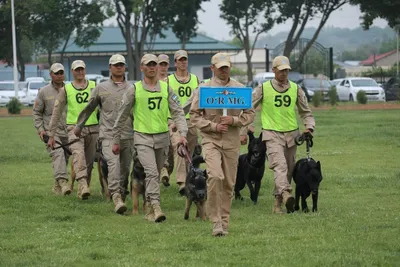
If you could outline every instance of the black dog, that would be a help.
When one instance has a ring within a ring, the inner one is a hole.
[[[187,175],[186,179],[185,188],[186,202],[184,218],[186,221],[189,217],[189,213],[192,202],[195,202],[197,209],[196,217],[200,217],[202,220],[206,220],[205,204],[207,197],[207,183],[206,181],[208,177],[206,171],[199,168],[200,164],[205,162],[203,157],[200,155],[195,155],[192,160],[192,165]]]
[[[300,210],[299,204],[300,196],[302,200],[301,204],[303,212],[308,212],[309,210],[307,206],[306,200],[310,195],[312,193],[313,206],[312,209],[313,212],[317,212],[318,193],[319,185],[322,180],[321,165],[319,161],[317,162],[311,158],[308,160],[306,157],[297,161],[294,170],[293,174],[293,178],[296,184],[295,201],[295,210]]]
[[[265,168],[266,153],[267,149],[265,144],[262,140],[262,134],[260,134],[259,138],[255,138],[253,133],[250,130],[248,133],[249,138],[248,153],[239,156],[238,166],[235,187],[235,199],[244,200],[240,193],[240,191],[244,188],[246,183],[249,187],[251,200],[256,204],[257,202],[262,179],[264,174]]]
[[[145,185],[144,181],[146,176],[144,169],[137,156],[133,159],[133,169],[131,175],[131,187],[132,201],[133,205],[132,214],[138,214],[139,210],[139,195],[142,194],[143,198],[143,211],[145,212],[146,199],[145,198]]]

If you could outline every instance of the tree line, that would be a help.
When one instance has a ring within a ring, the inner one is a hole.
[[[157,36],[164,37],[163,31],[170,27],[180,41],[183,49],[189,40],[196,36],[198,21],[198,13],[201,9],[201,4],[207,0],[171,0],[167,2],[159,0],[33,0],[26,1],[15,0],[15,11],[18,69],[21,80],[25,79],[24,65],[31,60],[32,55],[47,54],[47,61],[50,66],[52,62],[52,55],[55,51],[59,51],[63,62],[63,55],[68,45],[75,44],[81,47],[89,47],[96,42],[100,35],[104,21],[112,17],[116,17],[117,23],[126,42],[129,79],[137,79],[140,75],[140,57],[146,51],[151,49],[152,43]],[[385,1],[364,0],[222,0],[220,7],[222,17],[228,24],[239,46],[245,50],[248,68],[247,75],[250,81],[253,77],[251,60],[258,37],[267,32],[275,25],[291,20],[292,22],[285,44],[283,54],[290,57],[308,21],[319,18],[320,22],[310,41],[300,53],[295,64],[301,64],[332,12],[340,8],[345,4],[359,5],[363,14],[363,26],[366,30],[371,26],[374,18],[383,18],[387,20],[390,26],[394,27],[399,24],[394,10],[400,10],[400,0]],[[0,58],[12,66],[11,0],[0,0]]]

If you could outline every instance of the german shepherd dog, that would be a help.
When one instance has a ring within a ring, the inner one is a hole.
[[[204,158],[200,155],[195,155],[192,159],[192,164],[187,175],[185,185],[185,191],[186,201],[184,217],[185,220],[188,220],[190,208],[193,202],[195,202],[197,208],[196,217],[206,221],[206,216],[205,205],[207,197],[207,178],[208,178],[206,170],[200,169],[199,167],[201,163],[205,163]]]
[[[146,175],[144,171],[144,169],[137,156],[133,158],[133,169],[131,175],[131,192],[133,205],[132,214],[138,214],[139,210],[139,195],[142,194],[143,200],[143,211],[145,212],[146,201],[145,194],[145,179]]]
[[[297,161],[293,173],[293,179],[296,183],[295,202],[295,209],[296,211],[300,209],[299,205],[299,201],[301,197],[302,212],[307,212],[309,211],[306,200],[312,193],[312,199],[313,203],[312,212],[317,212],[318,208],[317,206],[318,198],[318,193],[319,185],[322,180],[321,165],[319,161],[317,162],[313,159],[304,158]]]
[[[262,140],[262,132],[258,138],[255,138],[253,133],[250,131],[248,131],[249,141],[248,149],[248,153],[239,156],[237,174],[235,186],[235,199],[243,200],[243,198],[240,193],[240,192],[245,186],[246,183],[250,191],[250,197],[252,201],[256,204],[258,200],[259,191],[261,186],[261,181],[263,177],[265,169],[266,153],[267,149],[265,144]]]

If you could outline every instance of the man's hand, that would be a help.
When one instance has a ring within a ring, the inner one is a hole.
[[[114,155],[118,155],[120,152],[120,145],[118,144],[113,144],[112,149],[112,151]]]
[[[216,125],[216,131],[220,133],[227,133],[228,131],[228,125],[219,123],[219,124]]]
[[[241,135],[240,137],[240,141],[241,145],[246,145],[247,143],[247,135]]]
[[[220,123],[226,125],[232,125],[234,120],[233,121],[233,117],[231,116],[221,116],[220,119]]]
[[[49,137],[49,139],[47,145],[47,146],[53,150],[55,146],[55,141],[54,137]]]
[[[81,137],[81,135],[82,129],[77,126],[75,126],[74,131],[75,136],[80,137]]]
[[[186,147],[187,147],[187,141],[186,137],[182,136],[181,136],[178,142],[178,145],[181,144]]]
[[[43,142],[43,136],[47,133],[44,131],[42,131],[38,134],[40,135],[40,138]]]

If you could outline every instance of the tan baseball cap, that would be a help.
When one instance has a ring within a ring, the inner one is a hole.
[[[141,64],[147,65],[148,63],[153,62],[158,63],[158,59],[156,55],[152,54],[145,54],[142,58],[141,60]]]
[[[224,53],[216,53],[211,59],[211,64],[216,66],[218,68],[222,68],[220,67],[226,66],[231,67],[231,62],[230,57],[228,54]]]
[[[86,68],[86,66],[84,62],[85,61],[80,60],[76,60],[74,61],[73,61],[71,65],[71,69],[74,70],[78,68]]]
[[[184,50],[179,50],[175,52],[174,56],[174,60],[178,60],[183,57],[189,58],[188,57],[188,53]]]
[[[125,57],[119,54],[115,54],[110,57],[109,62],[110,65],[114,65],[120,63],[126,64],[126,62]]]
[[[289,59],[287,57],[283,56],[278,56],[274,58],[272,65],[273,68],[277,68],[278,70],[282,70],[287,69],[291,70],[290,63]]]
[[[158,63],[160,63],[165,62],[169,64],[169,56],[165,54],[160,54],[158,57]]]
[[[62,70],[63,72],[64,70],[64,66],[60,63],[56,63],[52,64],[50,68],[50,72],[56,73]]]

